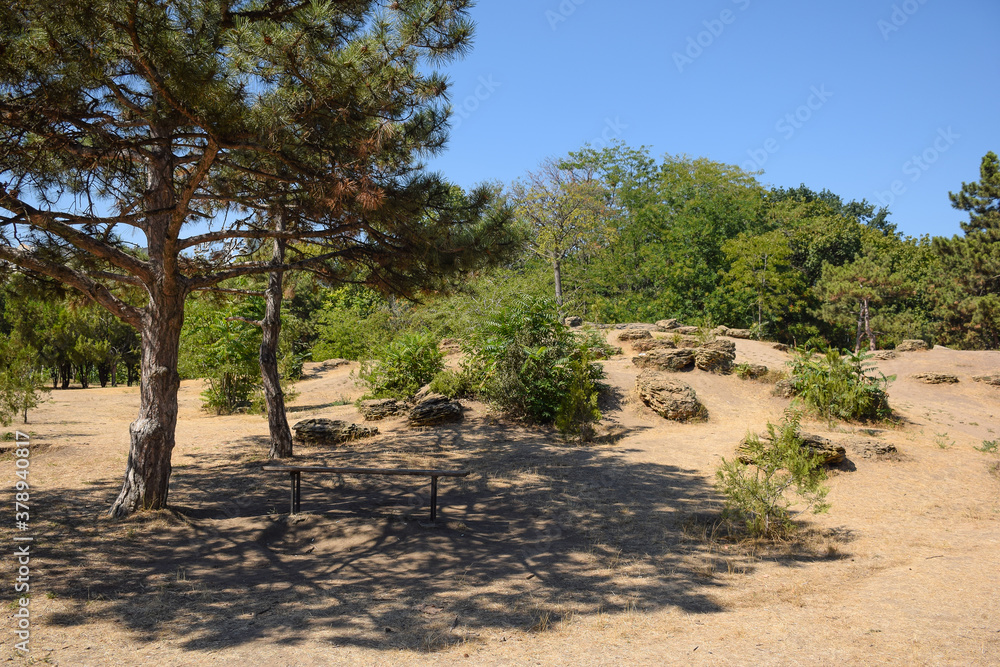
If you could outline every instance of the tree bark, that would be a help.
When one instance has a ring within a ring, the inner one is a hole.
[[[259,356],[270,436],[270,445],[269,458],[287,458],[293,456],[293,446],[291,433],[287,419],[277,360],[277,355],[281,325],[280,317],[283,293],[283,273],[275,271],[268,276],[268,285],[265,295],[265,313],[261,323],[262,337]],[[284,260],[286,241],[275,238],[273,242],[272,264],[280,266]],[[276,216],[277,231],[284,231],[284,213],[280,210]]]
[[[137,510],[161,509],[166,508],[178,410],[177,394],[180,382],[177,367],[181,329],[183,324],[185,294],[161,294],[159,299],[151,301],[144,312],[141,333],[140,392],[140,408],[138,417],[130,426],[131,442],[123,486],[109,513],[113,517],[122,518]]]
[[[553,260],[553,265],[555,289],[555,295],[558,314],[560,321],[564,317],[563,308],[563,295],[561,277],[561,263],[559,259]]]

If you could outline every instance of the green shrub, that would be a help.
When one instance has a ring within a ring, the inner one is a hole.
[[[443,368],[443,355],[438,346],[438,340],[430,334],[409,332],[401,335],[379,351],[376,359],[363,361],[359,373],[359,379],[369,387],[368,398],[407,398],[413,395],[425,384],[431,381]]]
[[[888,402],[887,386],[896,376],[887,377],[877,370],[870,354],[863,351],[857,354],[840,352],[832,348],[820,355],[813,350],[798,350],[790,363],[792,389],[794,394],[825,418],[853,421],[879,421],[891,418],[891,409]]]
[[[557,310],[548,301],[528,297],[514,300],[481,320],[469,335],[465,367],[473,392],[480,397],[507,412],[543,424],[556,422],[562,412],[569,411],[559,423],[569,424],[577,420],[582,413],[577,410],[581,401],[588,403],[594,400],[604,374],[602,366],[590,362],[588,350],[592,343],[589,339],[579,339],[558,322]],[[573,392],[575,382],[578,399],[568,400],[567,395]]]
[[[778,426],[767,423],[768,440],[748,433],[744,450],[745,459],[736,458],[730,461],[723,459],[716,472],[717,488],[726,496],[726,516],[741,519],[751,535],[763,537],[779,536],[792,530],[789,509],[794,503],[787,494],[793,490],[801,502],[815,513],[826,511],[829,507],[824,501],[828,489],[821,484],[826,478],[821,456],[804,447],[798,433],[800,416],[793,412]]]
[[[468,379],[463,373],[448,369],[445,369],[436,374],[429,383],[430,390],[434,393],[441,394],[450,398],[456,398],[469,395],[470,391]]]
[[[576,438],[581,442],[590,440],[593,434],[593,424],[600,421],[602,415],[598,407],[598,401],[600,386],[594,375],[591,360],[591,347],[585,344],[575,350],[566,366],[569,383],[555,420],[556,426],[565,434]]]

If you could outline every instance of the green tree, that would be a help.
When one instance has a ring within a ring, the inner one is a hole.
[[[791,264],[792,251],[785,233],[779,229],[760,235],[741,234],[723,244],[723,250],[730,263],[730,269],[725,273],[723,289],[747,293],[754,313],[756,330],[761,334],[768,328],[801,307],[804,285],[801,275]]]
[[[479,188],[456,204],[450,184],[425,172],[418,157],[441,149],[447,136],[446,80],[426,66],[461,54],[470,44],[469,0],[315,3],[280,0],[264,3],[95,0],[81,5],[29,0],[0,8],[0,227],[0,259],[77,289],[141,332],[141,411],[130,427],[131,443],[122,489],[110,510],[113,516],[166,507],[177,413],[178,353],[186,297],[243,275],[290,271],[320,263],[341,268],[364,266],[364,280],[386,291],[405,293],[501,258],[501,252],[486,253],[506,239],[506,213],[487,214],[493,191]],[[269,238],[314,245],[322,251],[278,264],[247,259]],[[262,210],[269,192],[295,215],[285,231],[242,213]],[[123,239],[133,233],[145,238],[141,254]],[[122,297],[127,287],[143,293],[142,306]]]
[[[969,212],[969,221],[962,223],[964,237],[934,238],[934,246],[946,271],[946,279],[939,282],[939,308],[945,341],[972,348],[993,349],[1000,347],[1000,160],[992,150],[983,157],[980,168],[980,182],[962,183],[962,189],[957,193],[948,193],[954,208]]]
[[[586,170],[576,170],[562,166],[556,160],[547,160],[539,171],[531,173],[523,180],[515,183],[511,189],[515,215],[528,229],[528,248],[549,264],[553,273],[555,300],[561,318],[564,304],[562,268],[569,257],[585,248],[605,247],[613,237],[616,227],[608,203],[609,195],[601,182]]]
[[[823,265],[821,278],[814,288],[822,302],[821,315],[825,321],[842,324],[856,314],[856,330],[854,348],[856,354],[861,348],[862,339],[867,340],[869,350],[877,350],[877,340],[872,324],[872,310],[889,300],[900,296],[913,289],[906,285],[904,277],[892,270],[887,257],[864,256],[852,262],[838,267],[827,263]]]
[[[38,366],[37,360],[30,349],[20,346],[9,338],[0,336],[0,424],[7,426],[15,416],[21,416],[24,424],[28,424],[28,412],[41,402],[43,393],[49,390],[42,385],[44,377]]]

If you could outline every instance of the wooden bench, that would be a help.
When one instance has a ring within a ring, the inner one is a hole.
[[[299,513],[301,506],[301,476],[302,472],[363,475],[406,476],[422,476],[431,478],[431,494],[430,517],[432,522],[436,521],[437,509],[437,489],[439,477],[463,477],[469,475],[471,471],[464,470],[389,469],[344,467],[310,466],[289,466],[270,465],[263,466],[262,470],[268,472],[284,472],[289,473],[291,481],[291,514]]]

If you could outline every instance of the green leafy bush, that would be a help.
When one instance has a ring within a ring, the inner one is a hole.
[[[370,398],[407,398],[413,395],[425,384],[431,381],[443,368],[443,355],[438,346],[438,340],[430,334],[426,333],[407,332],[402,334],[378,352],[376,359],[363,361],[359,373],[359,379],[368,386]]]
[[[602,417],[598,404],[600,385],[593,372],[594,366],[591,362],[591,346],[583,345],[573,352],[566,366],[569,383],[555,420],[556,426],[565,434],[576,437],[580,442],[590,440],[593,434],[593,423],[599,422]]]
[[[887,377],[877,370],[870,354],[863,351],[857,354],[848,352],[844,353],[832,348],[819,355],[815,350],[798,350],[790,363],[792,392],[825,418],[853,421],[877,421],[889,419],[891,415],[887,392],[888,385],[896,376]]]
[[[513,300],[479,322],[469,336],[465,369],[475,394],[509,413],[545,424],[556,422],[568,427],[572,423],[571,432],[580,427],[580,418],[590,413],[589,419],[599,418],[586,405],[595,405],[600,381],[604,376],[603,367],[590,361],[590,339],[579,339],[559,323],[556,309],[549,301],[527,297]]]
[[[732,460],[723,459],[716,472],[717,488],[726,496],[726,516],[743,520],[750,535],[762,537],[773,537],[785,534],[792,530],[789,508],[794,504],[787,493],[794,491],[800,502],[815,513],[826,511],[829,506],[824,501],[828,489],[821,484],[826,478],[821,456],[804,447],[798,432],[800,416],[794,413],[787,416],[779,426],[767,423],[768,438],[762,438],[748,433],[743,450],[743,456]]]
[[[456,398],[469,395],[470,389],[467,376],[460,372],[448,369],[445,369],[436,374],[429,384],[430,390],[434,393],[441,394],[450,398]]]

